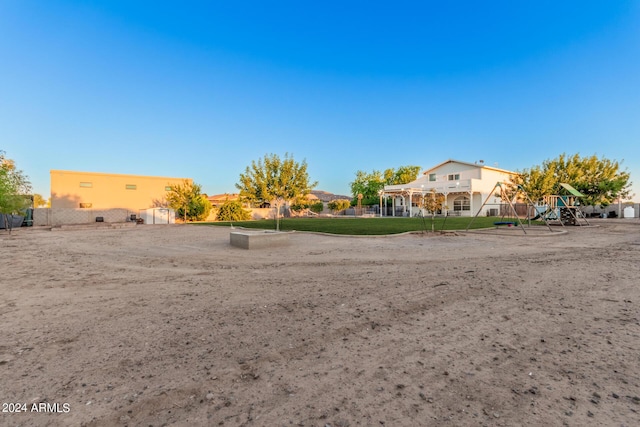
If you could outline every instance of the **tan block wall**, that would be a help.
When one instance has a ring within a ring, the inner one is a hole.
[[[253,220],[268,219],[275,219],[275,208],[252,208],[248,210],[251,212],[251,216]],[[281,208],[281,215],[283,210]]]
[[[80,203],[91,204],[90,210],[119,208],[128,209],[137,212],[141,209],[156,207],[158,202],[163,201],[167,192],[166,187],[170,185],[181,184],[186,180],[192,184],[192,179],[163,177],[83,172],[51,170],[51,208],[58,208],[75,209],[80,208]],[[135,185],[135,189],[126,188]]]
[[[33,212],[33,226],[51,226],[51,208],[35,208]]]
[[[54,208],[38,208],[34,210],[34,226],[53,226],[96,223],[96,217],[103,217],[105,223],[120,223],[125,222],[129,219],[131,214],[139,215],[137,211],[133,211],[118,208],[114,209],[105,209],[101,210],[95,209],[76,209]]]

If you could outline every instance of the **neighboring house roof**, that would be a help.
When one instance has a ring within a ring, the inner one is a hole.
[[[230,193],[226,193],[224,194],[220,194],[209,196],[207,199],[213,204],[221,204],[228,200],[235,200],[239,198],[239,194],[235,193],[229,194]]]
[[[352,196],[338,195],[324,191],[318,190],[312,190],[310,194],[311,194],[315,195],[318,199],[324,202],[329,202],[333,200],[342,199],[346,199],[351,200]]]
[[[423,175],[427,175],[433,171],[447,164],[452,163],[456,163],[460,164],[479,168],[483,168],[505,173],[512,174],[516,174],[515,172],[486,165],[482,160],[478,162],[474,163],[467,162],[451,159],[449,159],[423,172]]]

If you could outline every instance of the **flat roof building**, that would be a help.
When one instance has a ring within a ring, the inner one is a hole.
[[[192,178],[181,178],[119,174],[55,170],[51,170],[51,208],[62,208],[103,209],[124,208],[135,212],[139,210],[163,205],[171,185],[182,184],[186,181],[192,184]]]

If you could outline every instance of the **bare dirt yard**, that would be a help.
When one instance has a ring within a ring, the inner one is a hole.
[[[640,422],[640,224],[637,220],[598,220],[593,227],[571,227],[564,233],[523,235],[519,230],[364,238],[292,233],[289,246],[248,251],[230,246],[228,228],[185,225],[55,231],[26,229],[0,233],[0,425],[103,426],[223,425],[228,426],[588,426],[638,426]]]

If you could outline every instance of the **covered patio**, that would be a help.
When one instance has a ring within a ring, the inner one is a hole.
[[[473,208],[473,192],[471,186],[471,179],[444,183],[440,182],[428,184],[419,183],[420,180],[404,185],[389,185],[379,192],[381,216],[392,216],[411,217],[429,214],[422,207],[424,199],[434,193],[445,197],[442,209],[437,212],[438,215],[459,216],[472,216]]]

